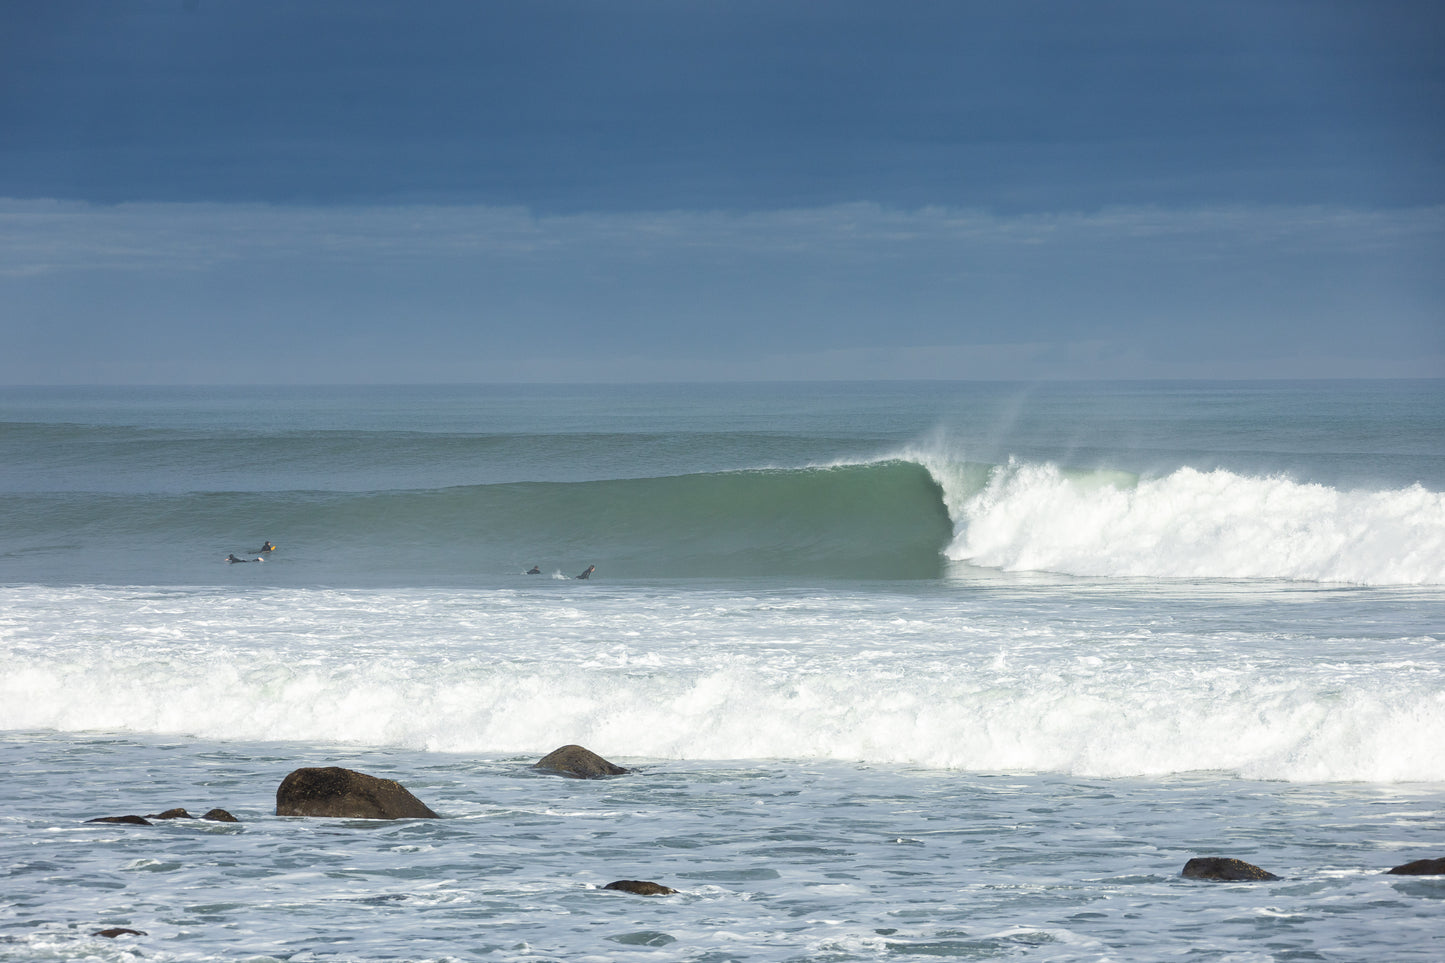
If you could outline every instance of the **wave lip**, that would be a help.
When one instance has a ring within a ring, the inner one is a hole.
[[[1445,496],[1417,485],[1388,491],[1349,491],[1277,477],[1251,477],[1221,469],[1207,472],[1185,467],[1161,478],[1121,485],[1113,475],[1070,474],[1051,464],[1027,464],[1013,460],[992,470],[987,486],[964,502],[956,520],[960,530],[946,552],[951,559],[1008,570],[1053,572],[1078,576],[1288,580],[1369,585],[1445,585]]]

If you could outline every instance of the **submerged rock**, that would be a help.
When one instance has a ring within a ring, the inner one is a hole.
[[[109,938],[116,938],[123,935],[145,936],[149,935],[143,931],[120,927],[115,927],[97,931],[91,935]]]
[[[644,896],[677,894],[676,890],[652,881],[632,880],[618,880],[605,885],[602,889],[622,891]]]
[[[1281,878],[1257,866],[1235,858],[1213,857],[1199,857],[1188,860],[1180,875],[1188,878],[1233,881],[1260,881],[1277,880]]]
[[[628,773],[630,771],[614,764],[581,746],[575,745],[566,745],[555,750],[536,763],[532,768],[557,773],[568,777],[589,779]]]
[[[276,815],[339,818],[395,819],[410,818],[439,818],[437,814],[394,780],[384,779],[340,767],[300,768],[287,775],[277,790]]]
[[[1404,875],[1445,875],[1445,858],[1438,858],[1434,859],[1421,859],[1394,867],[1385,872],[1389,874]]]
[[[89,820],[87,822],[121,823],[139,825],[153,825],[152,820],[164,821],[181,819],[192,820],[198,818],[193,816],[185,808],[172,808],[159,813],[148,814],[144,817],[136,815],[101,817]],[[228,822],[240,822],[237,818],[223,809],[212,809],[199,818],[205,820]]]

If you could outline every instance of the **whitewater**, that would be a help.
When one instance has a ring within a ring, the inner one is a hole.
[[[1034,599],[1041,587],[979,588],[966,600],[888,593],[651,591],[642,599],[607,590],[469,593],[306,591],[3,590],[8,668],[0,684],[0,727],[12,730],[119,731],[330,744],[385,745],[449,753],[538,752],[571,742],[602,745],[623,756],[652,759],[825,759],[944,769],[1045,771],[1097,777],[1144,776],[1211,770],[1290,781],[1445,781],[1438,736],[1445,728],[1445,647],[1425,625],[1389,641],[1334,640],[1332,659],[1316,664],[1313,651],[1333,634],[1324,614],[1284,619],[1272,609],[1315,605],[1339,612],[1381,604],[1425,609],[1412,593],[1358,594],[1282,588],[1208,600],[1209,612],[1181,624],[1177,598],[1154,590],[1129,601],[1101,588],[1072,588],[1069,624],[1056,624]]]
[[[986,490],[961,500],[958,537],[948,548],[948,557],[990,567],[1080,575],[1213,579],[1275,579],[1369,585],[1445,585],[1445,494],[1429,491],[1417,483],[1403,489],[1379,491],[1342,490],[1280,477],[1249,477],[1221,469],[1205,472],[1184,466],[1165,477],[1120,485],[1094,475],[1071,477],[1054,464],[1010,464],[991,470]]]
[[[1445,392],[1437,381],[1262,384],[860,385],[214,389],[0,389],[0,752],[9,775],[0,792],[0,959],[464,960],[1288,959],[1438,959],[1443,878],[1386,876],[1385,868],[1441,852],[1445,813]],[[393,824],[275,817],[274,790],[289,770],[308,765],[343,765],[401,781],[444,818]],[[580,743],[637,772],[591,784],[537,774],[529,764],[567,743]],[[1196,855],[1238,856],[1284,877],[1276,883],[1200,883],[1178,873]],[[225,807],[240,823],[106,826],[88,818]],[[615,878],[657,879],[679,895],[636,898],[599,889]],[[92,935],[108,925],[145,932],[112,940]]]

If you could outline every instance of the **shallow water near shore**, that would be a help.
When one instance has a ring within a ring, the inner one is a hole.
[[[2,959],[145,959],[368,960],[558,959],[763,960],[1164,958],[1185,950],[1203,959],[1433,959],[1439,947],[1445,879],[1394,877],[1380,872],[1439,842],[1439,794],[1436,787],[1296,784],[1239,780],[1205,772],[1151,780],[956,772],[824,762],[708,762],[626,760],[641,771],[609,780],[577,781],[533,772],[527,759],[380,749],[320,752],[292,744],[241,744],[20,732],[6,742],[3,762],[14,788],[0,838],[9,861]],[[274,817],[274,787],[292,766],[337,762],[397,777],[444,818],[393,822]],[[1274,883],[1208,883],[1178,877],[1185,860],[1199,853],[1227,853],[1257,862],[1284,878]],[[152,812],[175,805],[228,808],[240,824],[174,820],[147,827],[83,823],[100,813]],[[637,897],[599,889],[616,878],[655,878],[681,891],[672,897]],[[111,941],[89,935],[104,926],[126,926],[148,934]],[[74,788],[85,771],[83,805]]]
[[[1445,950],[1445,879],[1385,876],[1388,867],[1445,853],[1445,388],[1438,382],[1289,384],[631,386],[614,388],[0,389],[0,960],[820,960],[1439,960]],[[287,772],[336,764],[400,781],[444,818],[397,822],[276,818],[273,793]],[[530,763],[571,742],[639,771],[594,783],[535,773]],[[1178,876],[1192,856],[1236,856],[1284,878],[1270,883],[1208,883]],[[87,819],[178,808],[231,810],[241,823],[92,824]],[[644,898],[599,888],[617,878],[653,879],[681,892]],[[280,547],[262,563],[228,564],[266,540]],[[146,932],[111,940],[90,935],[113,925]]]

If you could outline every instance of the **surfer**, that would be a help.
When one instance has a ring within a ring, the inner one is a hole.
[[[233,553],[231,553],[226,560],[229,563],[238,563],[261,562],[263,558],[239,558]]]
[[[588,568],[576,577],[578,579],[589,579],[591,574],[595,571],[595,565],[589,565]]]
[[[263,554],[275,551],[275,546],[267,540],[259,551],[262,555]]]
[[[535,565],[524,574],[532,575],[541,574],[541,569]]]

